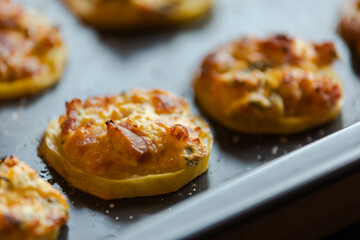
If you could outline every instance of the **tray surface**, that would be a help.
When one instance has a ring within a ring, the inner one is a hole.
[[[171,212],[174,205],[211,188],[226,184],[233,179],[261,165],[358,121],[360,117],[360,97],[359,79],[352,67],[349,51],[335,31],[343,0],[306,0],[300,1],[290,0],[217,0],[213,12],[200,21],[177,29],[136,34],[119,34],[99,33],[78,21],[59,0],[18,0],[18,1],[41,11],[60,27],[68,47],[69,55],[66,70],[60,83],[40,95],[8,102],[0,103],[0,156],[14,154],[38,171],[40,175],[65,193],[70,203],[70,218],[67,226],[62,230],[60,239],[116,239],[129,227],[146,218],[150,218],[161,210]],[[267,36],[274,33],[286,33],[312,41],[330,40],[335,42],[341,58],[334,66],[343,81],[345,93],[345,104],[341,114],[335,121],[304,133],[288,136],[256,136],[233,133],[207,118],[212,128],[215,140],[208,171],[177,192],[159,196],[108,201],[104,201],[70,187],[66,183],[56,172],[48,168],[37,155],[37,148],[48,121],[64,113],[64,102],[75,98],[84,99],[91,96],[109,94],[115,94],[134,87],[149,88],[162,88],[186,97],[191,102],[193,111],[205,117],[194,104],[191,88],[192,77],[204,56],[219,46],[239,37],[247,35]]]

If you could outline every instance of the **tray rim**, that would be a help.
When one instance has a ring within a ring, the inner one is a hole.
[[[360,166],[360,141],[360,122],[349,126],[297,150],[263,165],[247,173],[219,186],[204,192],[174,206],[171,213],[162,211],[128,228],[124,233],[122,238],[127,240],[144,238],[151,239],[196,239],[207,236],[224,229],[227,225],[244,220],[262,212],[281,202],[284,198],[297,197],[307,191],[312,190],[321,184],[328,183],[337,177],[346,175],[355,170],[354,166]],[[232,197],[234,194],[246,196],[239,200]],[[286,183],[282,182],[285,176],[289,179]],[[302,171],[295,171],[298,167]],[[218,205],[219,201],[222,205]]]

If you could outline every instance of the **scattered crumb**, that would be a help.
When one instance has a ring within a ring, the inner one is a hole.
[[[196,188],[194,188],[193,190],[195,193],[196,189]]]
[[[134,218],[131,214],[129,217],[130,220]]]
[[[27,98],[24,97],[20,99],[20,104],[23,108],[24,107],[27,105]]]
[[[263,157],[259,154],[256,156],[257,160],[261,160],[262,158]]]
[[[232,139],[233,144],[234,143],[238,143],[240,138],[239,136],[234,136]]]
[[[163,199],[165,198],[161,198],[161,201],[165,200]]]
[[[277,147],[276,145],[272,147],[271,151],[272,155],[276,155],[279,149],[278,146]]]
[[[180,192],[179,191],[178,196],[182,196],[182,193]]]
[[[114,203],[110,203],[109,206],[110,208],[114,208],[115,206],[115,204]]]
[[[324,136],[325,135],[325,131],[322,129],[320,129],[319,132],[319,136]]]
[[[11,116],[12,116],[13,121],[17,122],[19,119],[19,114],[17,112],[13,112]]]
[[[288,141],[289,140],[285,137],[280,137],[280,143],[287,143]]]
[[[303,145],[301,144],[299,144],[295,146],[295,149],[301,148]]]
[[[194,183],[190,184],[194,187],[196,187],[196,184]]]
[[[311,136],[307,136],[306,139],[307,142],[311,142],[313,140]]]
[[[109,210],[104,211],[107,213],[105,214],[109,214]]]
[[[189,192],[188,195],[191,196],[192,194],[192,192]]]
[[[116,215],[115,220],[118,221],[119,219],[118,215],[117,217]]]

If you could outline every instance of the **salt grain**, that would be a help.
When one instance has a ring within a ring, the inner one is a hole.
[[[189,192],[188,195],[191,196],[192,194],[192,192]]]
[[[277,147],[276,145],[272,147],[271,151],[272,155],[276,155],[279,149],[278,146]]]
[[[129,217],[130,220],[134,218],[131,214]]]
[[[114,203],[110,203],[109,206],[110,208],[114,208],[115,206],[115,204]]]
[[[258,154],[257,157],[256,155],[257,160],[261,160],[262,158],[262,156]]]
[[[193,190],[195,193],[196,189],[196,188],[194,188]]]
[[[104,211],[107,213],[105,214],[109,214],[109,210]]]
[[[13,112],[12,115],[12,117],[13,121],[17,122],[19,120],[19,116],[17,112]]]
[[[119,219],[119,217],[117,215],[115,219],[117,222]]]

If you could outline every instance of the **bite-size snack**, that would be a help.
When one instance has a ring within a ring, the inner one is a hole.
[[[65,225],[68,219],[68,215],[69,207],[65,198],[58,190],[54,188],[48,183],[38,177],[37,172],[30,167],[25,163],[20,161],[13,155],[8,158],[0,159],[0,239],[13,240],[56,240],[61,226]]]
[[[16,98],[37,93],[54,84],[58,81],[64,69],[66,57],[66,51],[57,27],[52,25],[37,13],[29,10],[25,10],[19,5],[8,0],[1,0],[0,5],[0,100]]]
[[[344,9],[340,22],[338,26],[338,31],[339,33],[352,50],[354,50],[355,54],[359,56],[360,54],[360,0],[352,0],[347,2],[347,4]]]
[[[277,35],[265,39],[251,38],[244,38],[224,46],[206,57],[196,78],[194,84],[195,96],[198,103],[211,117],[231,129],[246,133],[256,133],[287,134],[300,132],[329,121],[337,116],[343,103],[342,85],[332,67],[332,63],[338,56],[333,43],[327,42],[317,44],[311,43],[281,35]]]
[[[91,0],[64,0],[71,10],[85,22],[97,28],[111,30],[122,29],[145,28],[149,28],[177,24],[193,20],[203,15],[211,9],[212,4],[212,0],[124,0]]]
[[[48,126],[40,148],[40,153],[48,164],[56,170],[72,186],[104,199],[109,199],[156,195],[176,191],[202,173],[208,168],[208,160],[212,145],[212,136],[208,125],[202,120],[191,113],[187,102],[183,99],[163,90],[148,90],[135,89],[116,96],[93,97],[83,101],[76,99],[66,103],[66,114],[57,119],[52,120]]]

